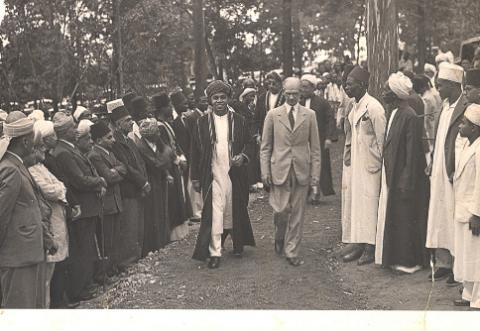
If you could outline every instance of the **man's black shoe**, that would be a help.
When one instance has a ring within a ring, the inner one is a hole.
[[[220,258],[218,257],[211,257],[209,262],[208,264],[208,268],[213,269],[215,269],[219,267],[220,263]]]
[[[275,250],[276,254],[281,255],[283,253],[284,245],[284,241],[282,240],[275,240]]]

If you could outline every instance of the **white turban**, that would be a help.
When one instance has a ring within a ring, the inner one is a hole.
[[[410,79],[401,72],[399,72],[391,74],[388,80],[388,84],[392,92],[396,94],[398,98],[403,99],[405,99],[409,97],[412,91],[413,85]]]
[[[446,62],[443,62],[439,64],[439,68],[438,79],[442,79],[452,81],[460,84],[463,82],[464,74],[464,69],[460,66]]]
[[[12,111],[8,116],[3,124],[3,135],[0,139],[0,159],[2,159],[9,145],[12,138],[24,136],[29,134],[33,132],[33,126],[34,122],[24,114],[18,111]]]
[[[252,93],[256,93],[256,89],[252,88],[245,88],[241,95],[240,94],[239,99],[242,103],[243,101],[244,97],[249,94]]]
[[[80,121],[76,130],[76,133],[77,139],[82,137],[89,133],[90,133],[90,126],[94,124],[94,123],[87,119],[84,119]]]
[[[80,117],[84,112],[88,110],[88,109],[82,106],[78,105],[76,108],[74,114],[73,112],[73,117],[74,117],[76,121],[78,121]]]
[[[309,82],[313,85],[316,86],[318,82],[318,80],[316,76],[312,74],[303,74],[301,78],[302,82],[304,80]]]
[[[467,107],[465,112],[464,115],[470,122],[478,126],[480,126],[480,105],[478,104],[472,104]]]
[[[53,122],[44,120],[39,120],[34,123],[33,129],[34,131],[34,140],[37,141],[55,133],[54,129],[54,125]]]
[[[429,63],[425,63],[424,67],[424,71],[427,72],[431,72],[435,74],[436,74],[436,70],[437,72],[435,65]]]
[[[125,106],[124,105],[124,103],[122,99],[118,99],[114,100],[107,102],[106,107],[107,105],[107,111],[108,113],[112,113],[113,110],[117,108]]]
[[[4,122],[6,119],[8,115],[8,113],[0,109],[0,122]]]
[[[31,114],[28,115],[28,118],[32,119],[33,121],[44,120],[44,112],[38,109],[34,109]]]

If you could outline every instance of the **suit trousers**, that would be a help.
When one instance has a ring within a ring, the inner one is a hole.
[[[297,257],[299,253],[301,240],[303,235],[303,226],[306,202],[309,188],[309,185],[300,185],[297,180],[293,167],[291,167],[288,177],[284,184],[280,185],[273,185],[271,189],[269,201],[274,211],[275,240],[284,240],[284,253],[287,258]]]
[[[0,268],[0,281],[2,292],[2,308],[13,309],[25,308],[29,309],[40,308],[46,308],[46,262],[42,262],[30,266],[13,268],[5,267]]]
[[[117,243],[113,243],[118,246],[118,255],[115,263],[121,267],[127,267],[140,259],[141,255],[141,248],[143,244],[144,226],[144,218],[142,201],[137,198],[122,198],[123,207],[124,207],[119,220]]]

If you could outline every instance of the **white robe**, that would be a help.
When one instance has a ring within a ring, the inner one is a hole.
[[[462,282],[467,281],[471,282],[480,281],[480,237],[474,236],[469,228],[469,220],[472,215],[480,216],[480,137],[470,146],[468,140],[465,144],[463,150],[459,153],[454,180],[454,188],[455,210],[454,214],[455,232],[455,250],[454,271],[455,279]]]
[[[229,133],[228,115],[220,116],[213,114],[216,137],[216,141],[212,161],[212,172],[213,176],[212,191],[212,235],[222,234],[224,229],[232,229],[232,184],[229,176],[230,164],[230,149],[228,137]]]
[[[342,203],[347,204],[342,207],[342,241],[346,243],[365,243],[374,245],[376,240],[376,232],[381,179],[382,155],[386,124],[385,110],[377,100],[366,93],[354,107],[348,117],[349,125],[351,129],[351,165],[345,168],[342,186]]]
[[[432,171],[430,181],[430,197],[428,217],[427,233],[426,248],[441,248],[449,250],[452,255],[454,251],[454,224],[453,220],[454,214],[454,201],[453,186],[449,180],[446,168],[444,148],[447,134],[451,119],[456,103],[449,105],[448,100],[443,103],[443,109],[441,113],[436,135],[435,146],[432,165]]]

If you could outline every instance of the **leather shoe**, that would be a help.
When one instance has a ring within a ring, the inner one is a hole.
[[[282,240],[275,240],[275,250],[276,254],[281,255],[283,253],[284,245],[284,241]]]
[[[294,257],[290,258],[286,258],[287,260],[290,264],[290,265],[295,266],[299,266],[304,264],[304,261],[297,257]]]
[[[220,263],[220,258],[218,257],[211,257],[209,262],[208,264],[208,268],[213,269],[215,269],[219,267]]]
[[[363,249],[362,249],[359,247],[357,247],[351,252],[343,256],[343,262],[349,262],[357,260],[361,257],[363,253]]]
[[[452,272],[448,277],[446,282],[448,287],[455,287],[461,284],[462,283],[456,282],[454,278],[454,274]]]
[[[466,306],[470,306],[470,302],[466,300],[462,299],[457,299],[453,301],[455,307],[456,306],[461,306],[465,307]]]
[[[375,260],[375,246],[367,244],[364,249],[363,253],[357,262],[357,266],[358,264],[359,266],[369,264],[374,262]]]
[[[352,243],[348,243],[346,246],[341,249],[339,254],[342,258],[355,250],[361,250],[361,249],[363,245],[361,244]]]

